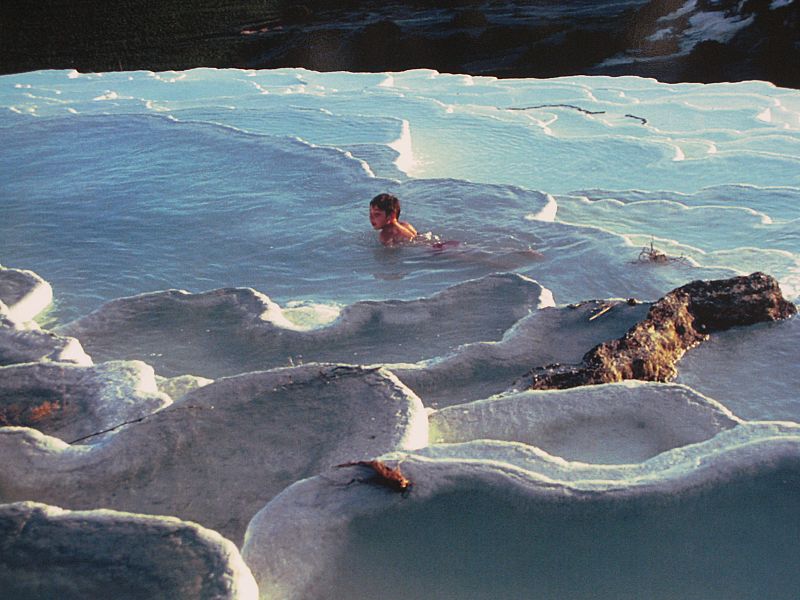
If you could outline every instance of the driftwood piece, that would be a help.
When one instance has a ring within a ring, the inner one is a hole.
[[[569,365],[554,364],[534,369],[521,378],[514,386],[534,389],[560,389],[632,379],[663,382],[673,379],[677,375],[676,364],[687,350],[708,338],[709,334],[732,327],[784,319],[796,314],[797,310],[794,304],[785,300],[776,280],[770,276],[759,272],[724,280],[695,281],[675,289],[653,304],[645,319],[635,325],[621,338],[605,342],[591,349],[579,364]]]
[[[337,467],[358,466],[366,467],[374,471],[367,479],[353,479],[350,483],[358,481],[369,483],[385,487],[393,491],[399,492],[408,493],[413,485],[411,481],[405,477],[401,471],[399,466],[392,467],[379,460],[372,460],[368,461],[361,461],[349,462],[337,465]]]

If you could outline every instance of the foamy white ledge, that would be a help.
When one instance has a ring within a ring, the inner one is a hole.
[[[216,381],[189,392],[177,402],[121,430],[102,443],[91,446],[73,446],[29,428],[2,427],[0,435],[0,502],[33,500],[68,508],[100,506],[133,512],[173,515],[215,529],[238,544],[251,517],[286,486],[343,462],[370,458],[389,451],[418,449],[428,443],[427,416],[420,400],[387,370],[313,364],[299,367],[249,373]]]
[[[152,367],[140,361],[112,361],[93,366],[80,366],[71,364],[44,361],[33,363],[24,363],[0,368],[0,410],[10,403],[23,412],[42,410],[41,418],[32,419],[32,425],[41,431],[67,442],[79,441],[89,436],[88,443],[98,443],[108,435],[92,435],[134,422],[171,404],[171,398],[158,390]]]
[[[50,284],[32,271],[7,268],[0,266],[0,316],[4,316],[17,323],[24,323],[32,320],[48,306],[50,305],[53,299],[53,293]]]
[[[179,290],[169,290],[113,300],[85,317],[57,328],[58,333],[77,337],[96,360],[140,358],[149,361],[162,376],[190,373],[215,378],[251,370],[262,370],[286,365],[287,361],[308,362],[394,363],[404,361],[412,362],[445,354],[462,344],[475,340],[493,340],[527,314],[553,305],[552,293],[534,280],[517,274],[507,273],[491,275],[452,286],[430,296],[414,300],[363,301],[346,306],[332,322],[313,328],[299,326],[287,318],[286,311],[264,294],[250,288],[226,288],[195,294]],[[424,336],[425,344],[410,342]],[[475,310],[476,305],[488,310]]]
[[[60,336],[48,331],[41,330],[35,322],[26,322],[22,326],[0,314],[0,365],[8,365],[31,362],[63,362],[86,366],[92,365],[92,360],[85,352],[79,341],[75,338]]]
[[[521,392],[497,398],[448,407],[432,413],[429,418],[431,444],[456,444],[481,440],[517,442],[537,447],[554,456],[573,461],[607,464],[640,463],[668,450],[704,441],[742,422],[721,404],[681,385],[629,381],[621,383],[589,386],[563,390]]]

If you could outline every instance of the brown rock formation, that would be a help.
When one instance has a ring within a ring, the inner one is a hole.
[[[759,272],[746,276],[735,277],[727,280],[696,281],[675,289],[653,304],[645,319],[634,326],[621,338],[603,343],[590,350],[577,365],[551,365],[534,369],[523,377],[517,384],[534,389],[560,389],[632,379],[667,382],[676,376],[676,363],[688,349],[707,339],[710,333],[727,329],[731,327],[787,318],[797,313],[796,305],[783,299],[777,280]]]

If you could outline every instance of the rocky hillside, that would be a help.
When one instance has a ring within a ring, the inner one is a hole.
[[[441,71],[514,77],[548,77],[583,73],[651,76],[667,82],[763,79],[785,87],[800,87],[800,4],[794,0],[660,0],[614,8],[602,3],[575,3],[575,10],[565,10],[564,3],[509,1],[494,2],[424,1],[370,3],[359,0],[310,0],[304,3],[245,0],[218,1],[116,0],[95,4],[50,0],[33,4],[22,0],[8,0],[0,10],[0,73],[50,68],[75,68],[82,71],[187,69],[198,66],[264,68],[301,66],[317,70],[381,71],[426,67]]]

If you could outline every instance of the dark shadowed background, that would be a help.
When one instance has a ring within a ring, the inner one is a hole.
[[[52,68],[90,71],[186,69],[199,66],[256,68],[305,67],[316,70],[380,71],[431,68],[441,71],[514,77],[546,77],[577,74],[631,74],[654,77],[667,82],[763,79],[785,87],[800,87],[800,3],[795,0],[576,0],[557,2],[547,0],[466,2],[457,0],[444,1],[368,2],[357,0],[310,0],[301,3],[278,0],[107,0],[99,3],[80,0],[4,0],[0,9],[0,73]]]

